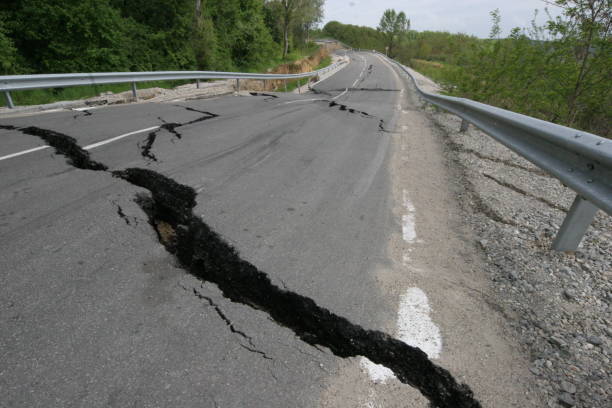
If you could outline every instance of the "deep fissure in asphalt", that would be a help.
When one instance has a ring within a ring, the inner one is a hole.
[[[272,283],[267,275],[248,262],[240,258],[238,252],[192,212],[196,204],[196,192],[191,188],[148,169],[132,168],[113,172],[113,175],[150,191],[152,196],[148,199],[140,198],[137,202],[148,216],[150,223],[157,232],[160,241],[178,260],[184,269],[200,280],[216,284],[226,298],[234,302],[244,304],[266,313],[279,324],[290,329],[306,343],[327,347],[336,355],[343,358],[363,356],[392,370],[400,381],[418,388],[435,406],[449,408],[480,407],[467,385],[457,383],[448,371],[432,363],[424,352],[382,332],[367,330],[319,306],[311,299],[291,291],[282,289]],[[168,226],[173,230],[168,234]]]
[[[182,134],[175,129],[184,126],[189,125],[219,117],[219,115],[206,111],[202,111],[189,107],[178,105],[174,105],[190,111],[196,112],[204,114],[201,117],[184,123],[166,122],[160,117],[157,118],[163,122],[157,130],[152,131],[147,135],[147,139],[142,143],[138,143],[141,150],[141,154],[143,158],[153,161],[158,161],[156,156],[151,151],[156,140],[158,133],[162,130],[166,130],[178,139],[182,139]]]
[[[250,263],[242,259],[234,248],[226,242],[201,219],[192,213],[196,203],[196,193],[194,189],[148,169],[130,168],[125,170],[111,171],[112,175],[149,191],[151,196],[138,195],[136,202],[147,215],[150,224],[157,233],[159,241],[179,262],[183,269],[202,281],[215,284],[227,299],[267,313],[275,322],[291,330],[303,341],[315,347],[326,346],[334,355],[345,358],[363,356],[392,370],[400,381],[416,388],[437,408],[472,408],[481,407],[468,386],[457,382],[449,372],[431,362],[423,351],[396,339],[383,332],[365,329],[317,305],[312,299],[274,285],[266,274]],[[99,171],[108,171],[107,167],[90,159],[88,152],[81,148],[72,137],[48,130],[32,127],[19,130],[25,133],[42,138],[55,148],[56,152],[66,157],[68,163],[78,168]]]
[[[260,96],[267,97],[267,99],[265,100],[269,100],[278,98],[278,95],[271,94],[259,92],[250,92],[248,93],[252,96]]]
[[[87,170],[102,171],[108,170],[105,165],[91,160],[88,152],[78,146],[75,139],[67,135],[54,131],[31,126],[17,129],[22,133],[38,137],[47,142],[50,146],[54,148],[57,153],[63,155],[68,159],[68,163],[78,168]]]
[[[344,104],[336,103],[338,102],[331,100],[333,101],[327,101],[325,102],[329,102],[329,107],[331,108],[337,106],[339,106],[339,110],[342,111],[348,111],[349,113],[362,115],[364,117],[372,118],[376,118],[376,117],[366,112],[357,110],[353,108],[351,108]],[[379,131],[384,132],[389,132],[385,129],[384,125],[384,121],[383,119],[379,119],[378,127]]]

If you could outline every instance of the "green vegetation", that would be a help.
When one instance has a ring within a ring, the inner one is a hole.
[[[332,64],[332,60],[331,56],[325,56],[321,61],[318,66],[314,68],[315,71],[321,69],[325,68],[331,65]]]
[[[584,130],[606,137],[612,137],[612,12],[609,0],[554,0],[555,4],[564,9],[563,15],[557,19],[547,16],[546,23],[538,25],[535,17],[527,28],[514,28],[506,38],[501,36],[499,11],[492,12],[493,25],[489,39],[479,39],[472,36],[442,32],[422,32],[408,31],[397,36],[393,52],[397,59],[439,82],[447,94],[465,97],[567,126]],[[333,37],[357,48],[372,49],[384,52],[388,43],[382,31],[366,27],[360,27],[331,22],[325,26],[321,35]]]
[[[46,89],[39,89],[24,91],[11,92],[12,98],[16,105],[22,106],[26,105],[43,104],[59,101],[67,101],[76,100],[93,97],[105,92],[119,93],[131,90],[131,84],[111,84],[91,86],[80,86],[64,88]],[[138,83],[139,86],[149,88],[155,87],[164,88],[172,88],[187,83],[187,81],[153,81]]]
[[[300,80],[296,80],[288,81],[287,82],[286,92],[291,92],[298,88],[298,84],[304,86],[306,82],[305,78]],[[312,70],[317,70],[322,69],[332,64],[332,60],[331,56],[327,56],[323,58],[322,57],[321,62]],[[284,85],[277,89],[278,92],[284,92],[285,88]]]
[[[392,9],[387,9],[384,13],[380,21],[378,31],[382,33],[385,41],[385,47],[387,54],[392,58],[396,56],[396,47],[398,44],[408,31],[410,27],[410,21],[403,12],[396,13],[396,11]]]
[[[302,58],[316,52],[317,46],[309,42],[309,33],[322,17],[323,0],[277,1],[249,0],[3,0],[0,4],[0,75],[50,73],[174,70],[208,70],[262,72],[281,64]],[[17,104],[47,102],[62,99],[76,99],[107,91],[119,92],[129,89],[129,85],[111,85],[96,87],[78,87],[60,90],[44,90],[16,92],[13,98]],[[285,22],[280,4],[287,3],[291,5],[290,20]],[[173,83],[157,83],[166,87]]]

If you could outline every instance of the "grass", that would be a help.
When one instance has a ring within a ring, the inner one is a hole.
[[[321,61],[318,66],[313,69],[316,70],[322,69],[331,65],[332,64],[332,60],[331,56],[325,56]]]
[[[410,59],[410,65],[413,69],[422,74],[430,78],[439,83],[448,82],[448,74],[453,67],[451,65],[439,62],[429,61],[417,59]]]
[[[67,101],[83,99],[93,97],[105,92],[119,93],[131,90],[131,84],[127,83],[125,84],[113,84],[89,86],[79,86],[63,88],[38,89],[32,90],[10,92],[14,102],[17,106],[44,104],[60,101]],[[145,89],[154,87],[167,88],[172,88],[193,81],[187,81],[181,80],[179,81],[161,81],[143,82],[137,83],[137,87]]]

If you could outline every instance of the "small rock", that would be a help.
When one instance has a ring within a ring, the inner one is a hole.
[[[557,346],[561,348],[567,347],[567,343],[561,338],[557,336],[551,336],[549,340],[550,343]]]
[[[598,346],[600,346],[603,342],[603,341],[600,337],[596,336],[588,336],[587,339],[587,341],[593,345]]]
[[[576,298],[576,294],[574,290],[570,289],[565,289],[563,292],[564,297],[569,300],[573,300]]]
[[[558,397],[558,402],[564,407],[569,408],[574,407],[576,403],[573,397],[568,393],[563,393]]]
[[[567,393],[571,394],[575,394],[576,392],[576,386],[573,384],[567,381],[563,380],[560,385],[561,386],[561,390]]]

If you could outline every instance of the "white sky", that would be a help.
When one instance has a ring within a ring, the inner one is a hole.
[[[529,25],[535,9],[541,9],[538,20],[542,24],[545,20],[545,14],[543,10],[546,5],[542,0],[373,0],[326,0],[323,25],[328,22],[334,20],[347,24],[364,25],[376,28],[385,9],[391,8],[397,11],[404,11],[411,21],[411,28],[420,31],[424,30],[458,32],[475,35],[482,38],[488,37],[491,26],[490,11],[499,8],[501,12],[503,36],[507,34],[514,27],[525,27]],[[560,15],[559,9],[553,6],[547,6],[553,16]]]

